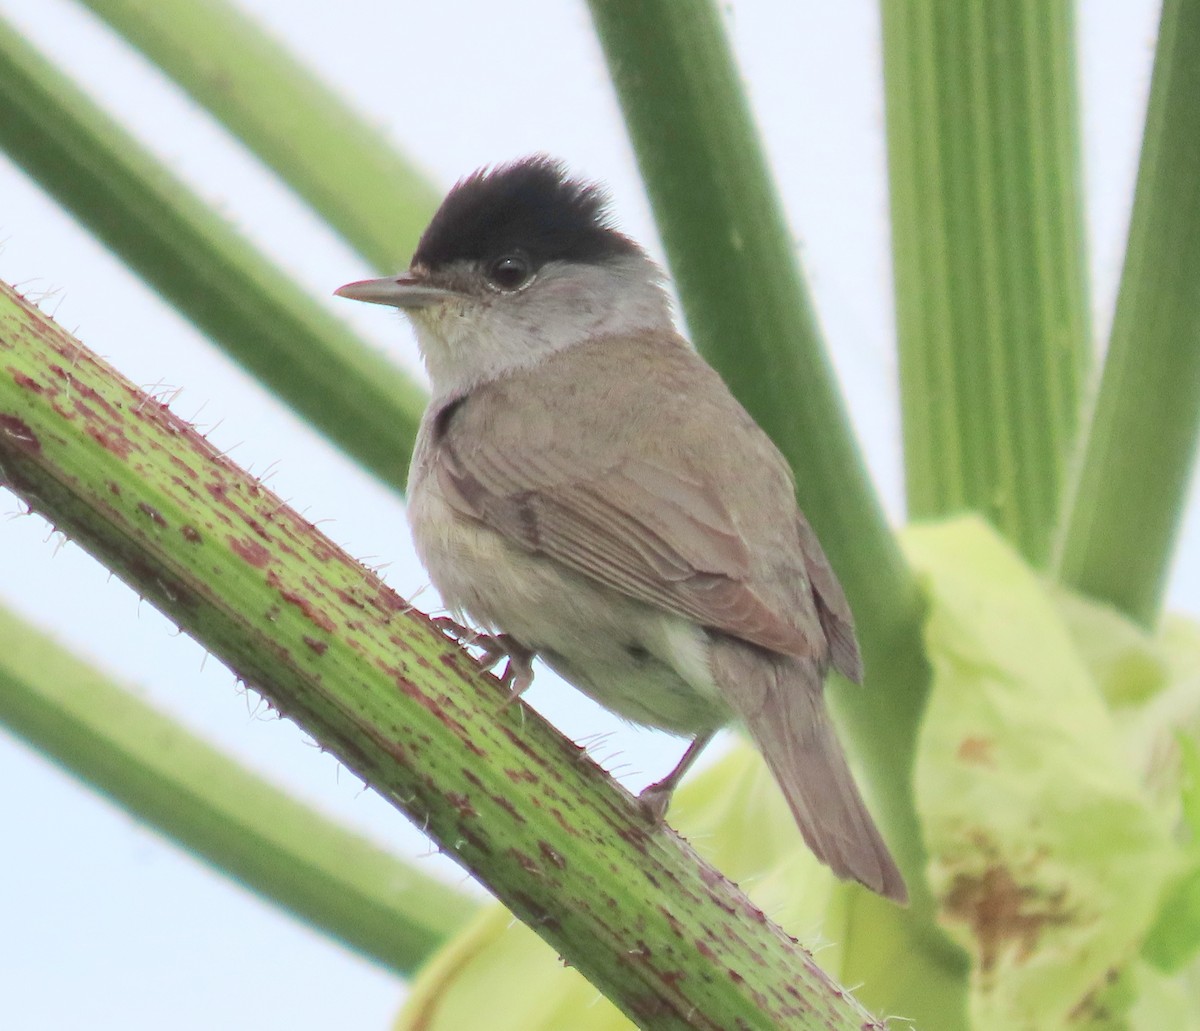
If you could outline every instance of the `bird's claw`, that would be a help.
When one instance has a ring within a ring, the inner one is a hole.
[[[503,658],[507,659],[505,670],[499,678],[508,690],[508,697],[504,704],[508,705],[517,699],[529,688],[533,680],[532,660],[535,654],[533,650],[527,648],[508,635],[503,634],[490,637],[484,647],[484,654],[480,660],[486,669],[491,669]]]
[[[521,644],[507,634],[488,634],[469,629],[448,616],[440,616],[432,619],[433,624],[445,634],[465,646],[474,646],[483,650],[478,660],[482,669],[490,671],[503,659],[508,659],[504,672],[499,678],[508,691],[508,697],[504,704],[510,704],[522,695],[533,682],[532,662],[535,652]]]

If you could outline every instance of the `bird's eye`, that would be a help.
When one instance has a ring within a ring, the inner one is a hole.
[[[501,256],[491,261],[486,269],[487,278],[493,286],[504,291],[516,291],[525,285],[531,279],[533,272],[532,264],[525,254],[518,252],[512,252]]]

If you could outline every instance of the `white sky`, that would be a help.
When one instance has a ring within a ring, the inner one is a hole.
[[[402,983],[271,909],[170,846],[0,731],[0,794],[5,822],[0,892],[0,1026],[22,1031],[88,1026],[139,1029],[385,1027],[402,996]],[[611,186],[622,227],[661,253],[585,8],[581,2],[404,4],[389,0],[241,0],[444,185],[482,164],[545,150]],[[894,517],[901,511],[877,13],[872,0],[741,1],[723,5],[868,460]],[[273,402],[0,157],[0,277],[37,295],[64,325],[138,383],[182,390],[173,408],[212,428],[211,437],[254,471],[275,468],[269,483],[357,556],[388,565],[388,580],[405,595],[427,582],[411,551],[401,505]],[[238,691],[229,673],[58,534],[0,491],[0,601],[57,632],[78,650],[282,784],[459,884],[465,878],[398,815],[302,738]],[[69,0],[0,0],[0,14],[25,31],[303,284],[397,359],[415,368],[415,349],[403,323],[383,309],[334,301],[331,289],[370,272],[213,124]],[[1150,0],[1090,0],[1080,5],[1089,213],[1099,340],[1107,328],[1126,224],[1159,5]],[[625,727],[542,676],[529,699],[570,735],[610,734],[595,751],[637,786],[668,770],[680,750],[674,739]],[[1200,613],[1200,507],[1195,491],[1169,597],[1174,608]]]

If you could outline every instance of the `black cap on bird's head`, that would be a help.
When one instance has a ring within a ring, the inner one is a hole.
[[[514,297],[538,278],[538,272],[551,262],[600,265],[612,259],[645,255],[639,246],[612,226],[608,213],[608,198],[599,185],[570,178],[563,164],[542,154],[481,170],[459,181],[451,190],[420,239],[409,270],[395,276],[349,283],[334,292],[340,296],[414,311],[467,297],[492,297],[494,291]]]
[[[563,163],[543,155],[537,155],[495,167],[484,168],[459,181],[448,194],[420,240],[411,264],[433,270],[455,261],[487,261],[515,251],[522,251],[536,268],[553,261],[597,263],[615,257],[640,253],[638,245],[615,229],[608,216],[608,198],[598,185],[570,178]]]

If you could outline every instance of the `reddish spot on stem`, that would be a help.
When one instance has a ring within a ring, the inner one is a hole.
[[[184,525],[180,531],[183,537],[190,543],[196,544],[202,542],[202,537],[199,531],[194,527],[190,525]]]
[[[284,588],[276,575],[272,572],[268,577],[268,585],[278,589],[281,599],[288,604],[298,608],[305,618],[321,629],[330,633],[334,631],[335,625],[328,615],[312,603],[310,599],[296,591]]]
[[[319,656],[323,656],[328,649],[328,642],[322,641],[309,636],[304,636],[303,641],[313,652]]]
[[[673,933],[678,937],[683,937],[683,927],[675,916],[667,908],[660,906],[659,911],[665,918],[670,926]]]
[[[261,544],[256,541],[238,538],[231,535],[227,538],[233,551],[246,562],[256,568],[265,568],[270,562],[270,552]]]
[[[385,589],[378,592],[372,600],[374,607],[387,614],[409,610],[411,606],[402,598],[393,591]]]
[[[0,414],[0,434],[20,449],[30,454],[38,454],[41,450],[41,445],[39,439],[30,427],[25,422],[14,415]]]
[[[193,468],[191,464],[180,457],[172,454],[168,456],[172,464],[191,480],[199,479],[199,473]]]
[[[639,851],[644,853],[647,849],[648,841],[648,835],[643,829],[634,825],[626,825],[618,829],[618,835]]]
[[[336,556],[336,550],[330,545],[321,539],[317,539],[312,542],[310,549],[310,555],[315,561],[322,562],[327,562]]]
[[[138,503],[137,507],[139,511],[157,525],[164,528],[168,525],[164,517],[154,507],[143,501]]]
[[[464,819],[474,817],[478,815],[468,796],[460,793],[451,792],[446,795],[446,801],[455,808],[460,819]]]
[[[525,782],[536,783],[538,778],[532,771],[525,769],[519,769],[505,768],[504,773],[515,783]]]
[[[547,910],[543,904],[526,893],[518,891],[513,893],[514,905],[519,909],[524,909],[527,917],[526,923],[536,928],[545,928],[551,932],[561,932],[561,922]]]
[[[518,823],[522,824],[526,823],[525,818],[510,799],[505,796],[497,794],[493,794],[489,796],[497,806],[502,809],[514,820]]]
[[[645,1024],[649,1025],[653,1024],[661,1017],[668,1015],[677,1016],[667,1002],[657,995],[642,995],[634,994],[629,999],[629,1006],[633,1013]]]
[[[107,401],[100,393],[93,388],[73,377],[71,373],[55,365],[52,370],[61,377],[69,381],[71,389],[71,396],[75,401],[77,409],[84,411],[86,406],[81,403],[85,400],[91,402],[101,408],[109,419],[116,420],[122,417],[120,410]],[[91,417],[95,417],[94,411],[87,409]]]
[[[544,858],[552,865],[560,869],[564,869],[567,864],[565,858],[544,840],[539,840],[539,850]]]
[[[130,442],[121,434],[95,425],[89,425],[85,427],[88,435],[106,450],[120,458],[127,459],[132,449]]]
[[[533,876],[540,877],[544,876],[544,872],[535,859],[526,853],[516,848],[510,848],[509,852],[524,872]]]
[[[42,394],[45,389],[41,384],[24,373],[10,366],[6,369],[12,374],[13,380],[19,387],[37,394]]]
[[[249,528],[255,532],[255,534],[264,540],[271,540],[270,536],[265,527],[260,523],[252,519],[247,521]]]

